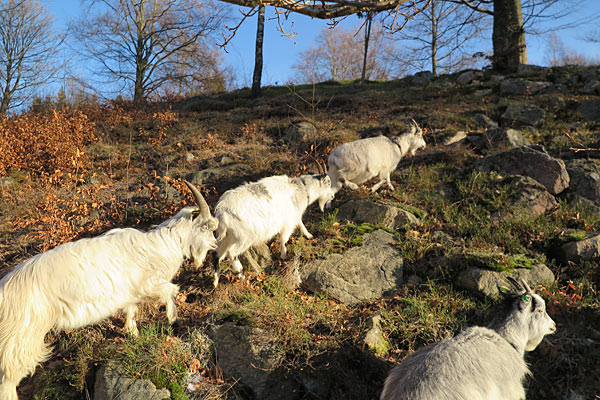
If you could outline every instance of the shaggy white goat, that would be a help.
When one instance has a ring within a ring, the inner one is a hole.
[[[186,207],[150,232],[142,232],[135,229],[114,229],[100,236],[64,244],[31,258],[19,265],[0,281],[0,400],[17,400],[16,387],[22,378],[32,373],[37,365],[47,359],[51,350],[43,339],[50,330],[73,329],[96,323],[120,310],[124,310],[126,317],[125,330],[134,335],[138,333],[134,318],[139,302],[146,298],[157,298],[166,305],[166,312],[169,323],[174,323],[177,315],[175,297],[179,288],[171,280],[186,257],[193,258],[197,267],[201,264],[209,249],[216,249],[216,242],[213,233],[219,222],[211,216],[209,208],[197,188],[188,183],[199,207]]]
[[[490,328],[472,327],[465,330],[456,336],[418,350],[397,366],[392,369],[386,381],[380,400],[429,400],[433,399],[454,400],[474,399],[483,400],[525,400],[523,380],[530,373],[524,358],[524,352],[534,350],[545,335],[555,332],[556,328],[554,321],[546,313],[544,300],[532,292],[525,282],[519,283],[513,281],[519,292],[506,297],[502,311]]]
[[[214,264],[214,287],[218,286],[220,262],[227,257],[231,262],[233,270],[240,279],[244,279],[243,268],[238,257],[251,247],[263,243],[280,233],[281,257],[285,258],[287,254],[286,242],[298,226],[305,237],[312,238],[302,221],[302,215],[309,205],[318,200],[322,212],[326,203],[333,199],[330,179],[319,165],[321,174],[313,175],[303,175],[294,179],[284,175],[264,178],[256,182],[245,184],[237,188],[226,191],[215,206],[215,216],[219,221],[217,232],[218,249]]]
[[[352,189],[356,190],[359,185],[378,175],[380,181],[371,188],[372,192],[377,191],[385,182],[392,191],[393,187],[390,178],[390,173],[395,170],[402,157],[409,153],[413,156],[417,150],[427,147],[421,129],[413,119],[409,131],[400,135],[390,138],[383,136],[368,138],[342,144],[335,148],[328,158],[329,175],[331,179],[334,194],[338,192],[344,184]]]

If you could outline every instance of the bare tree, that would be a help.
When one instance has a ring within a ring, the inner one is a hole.
[[[415,45],[411,47],[410,57],[405,61],[413,67],[420,70],[429,68],[434,75],[452,72],[470,66],[474,66],[479,60],[472,55],[476,52],[473,46],[474,41],[484,34],[488,26],[488,21],[483,14],[446,0],[432,0],[430,7],[418,15],[399,34],[401,38],[409,41]]]
[[[198,0],[89,0],[91,16],[70,24],[70,29],[78,42],[78,49],[83,56],[95,63],[95,71],[108,82],[120,84],[119,90],[127,89],[132,91],[134,101],[145,99],[156,92],[168,82],[182,81],[189,76],[190,70],[183,65],[191,60],[201,61],[201,57],[194,57],[194,53],[202,46],[208,47],[208,36],[216,31],[221,25],[225,16],[225,9],[214,4],[207,4]]]
[[[255,50],[255,62],[252,85],[252,95],[255,97],[260,96],[262,75],[263,63],[263,45],[264,33],[265,13],[265,9],[264,5],[258,5],[257,30]]]
[[[0,87],[1,93],[0,114],[6,114],[8,110],[22,106],[33,94],[35,88],[48,83],[55,79],[63,64],[59,59],[57,50],[62,44],[64,36],[54,31],[52,18],[39,2],[30,0],[9,0],[0,2]]]
[[[363,67],[363,54],[365,46],[364,39],[357,38],[354,31],[338,27],[323,29],[316,39],[315,46],[299,53],[299,62],[291,67],[296,70],[296,77],[300,82],[314,83],[329,80],[342,81],[340,80],[361,79]],[[384,29],[377,25],[372,28],[369,39],[370,43],[367,59],[364,69],[366,79],[389,79],[400,75],[403,71],[399,70],[399,65],[393,61],[398,51],[393,42],[386,38]]]
[[[552,20],[552,30],[556,30],[570,26],[558,23],[562,18],[572,12],[573,8],[578,5],[579,1],[569,0],[448,0],[463,4],[476,11],[489,15],[493,17],[493,27],[492,40],[493,48],[492,65],[494,69],[509,72],[517,70],[519,65],[528,63],[526,44],[526,32],[539,34],[544,33],[532,28],[539,20]]]
[[[164,81],[153,94],[164,97],[186,97],[221,92],[229,89],[234,79],[234,75],[231,68],[223,62],[222,52],[216,47],[211,48],[203,41],[199,41],[190,45],[186,52],[180,52],[173,54],[170,62],[165,64],[161,70],[156,72]]]
[[[548,65],[552,66],[575,65],[581,65],[583,66],[600,64],[600,59],[592,57],[582,54],[571,48],[567,48],[561,38],[556,32],[552,32],[549,37],[547,61]]]

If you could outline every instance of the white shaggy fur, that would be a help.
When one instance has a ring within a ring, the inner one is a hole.
[[[138,334],[134,316],[139,303],[145,298],[156,298],[165,304],[168,321],[173,324],[177,315],[175,297],[179,288],[171,280],[186,257],[194,258],[197,265],[201,264],[208,250],[216,248],[216,241],[213,234],[218,222],[208,214],[199,216],[198,207],[185,207],[175,216],[148,232],[142,232],[135,229],[114,229],[100,236],[64,244],[31,258],[19,265],[0,281],[0,400],[17,400],[16,387],[22,378],[34,372],[36,366],[47,359],[51,350],[44,340],[45,335],[51,330],[73,329],[96,323],[121,310],[126,314],[125,330],[134,335]]]
[[[489,400],[525,400],[523,380],[530,373],[524,358],[524,352],[534,350],[545,335],[553,333],[556,328],[554,321],[546,313],[544,300],[534,293],[524,284],[526,291],[507,299],[504,308],[491,328],[479,327],[470,327],[454,337],[420,349],[391,370],[380,398],[382,400],[464,400],[468,399]]]
[[[231,260],[233,269],[240,279],[244,279],[243,268],[238,257],[251,247],[268,241],[276,235],[280,233],[281,257],[285,258],[287,254],[286,244],[294,230],[299,227],[304,236],[311,240],[312,236],[307,230],[302,221],[302,216],[307,207],[317,200],[322,211],[326,202],[333,199],[329,177],[325,175],[304,175],[294,179],[283,175],[264,178],[257,182],[245,184],[237,188],[226,191],[215,206],[215,216],[219,221],[217,232],[218,247],[215,261],[213,286],[217,287],[219,278],[219,264],[226,257]]]
[[[381,136],[344,143],[335,148],[328,158],[328,168],[334,194],[338,192],[344,184],[355,191],[359,185],[378,175],[380,181],[371,188],[372,192],[377,191],[385,182],[392,191],[393,187],[390,177],[391,172],[395,170],[401,158],[408,154],[414,155],[416,151],[426,147],[421,128],[413,121],[410,131],[391,138]]]

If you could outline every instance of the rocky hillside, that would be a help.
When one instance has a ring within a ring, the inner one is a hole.
[[[600,67],[523,68],[517,73],[506,77],[490,71],[468,71],[436,78],[424,72],[393,82],[344,83],[330,82],[312,86],[266,88],[263,98],[253,100],[247,90],[165,104],[146,105],[110,104],[100,108],[54,112],[45,117],[29,115],[8,123],[47,138],[60,127],[64,144],[51,152],[5,142],[0,161],[0,261],[3,274],[29,257],[63,242],[98,234],[118,225],[145,229],[172,215],[190,199],[182,178],[202,186],[211,207],[225,190],[258,178],[276,174],[298,175],[313,170],[309,155],[323,159],[340,143],[378,135],[393,136],[404,130],[412,117],[426,130],[427,149],[403,160],[392,177],[395,188],[370,193],[371,182],[354,192],[344,188],[324,215],[313,205],[303,219],[314,239],[292,236],[286,261],[280,259],[277,241],[253,249],[243,258],[248,280],[242,283],[225,270],[218,290],[211,287],[210,257],[199,271],[185,264],[174,282],[182,288],[177,298],[180,320],[176,327],[167,326],[164,308],[149,302],[139,310],[140,338],[128,338],[123,331],[124,317],[118,314],[96,326],[47,335],[55,343],[53,357],[18,387],[21,398],[52,399],[81,398],[108,399],[121,392],[121,398],[183,399],[377,399],[389,369],[418,348],[454,335],[467,326],[490,322],[499,293],[497,283],[509,276],[524,278],[543,298],[559,330],[526,356],[533,374],[527,383],[528,399],[600,399],[600,161]],[[46,149],[60,141],[47,139]],[[65,158],[67,148],[78,150]]]

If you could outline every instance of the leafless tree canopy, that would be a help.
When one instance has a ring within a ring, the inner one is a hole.
[[[551,66],[576,65],[580,65],[584,66],[591,65],[600,65],[600,59],[588,56],[579,52],[575,49],[567,47],[556,32],[552,32],[549,37],[547,57],[546,62]]]
[[[419,70],[430,69],[434,75],[452,72],[463,68],[475,66],[480,60],[474,57],[475,50],[471,45],[473,39],[481,37],[491,25],[491,20],[484,14],[459,4],[445,0],[432,0],[430,7],[419,14],[399,34],[402,39],[407,39],[412,43],[410,55],[405,59],[406,63]]]
[[[62,66],[57,54],[64,38],[54,31],[52,26],[53,21],[39,2],[30,0],[7,0],[0,3],[0,78],[1,94],[0,113],[5,114],[10,109],[19,107],[32,96],[35,88],[54,79]]]
[[[317,38],[314,46],[300,53],[298,62],[291,67],[296,70],[296,78],[298,82],[309,83],[315,83],[328,80],[340,81],[361,78],[364,44],[364,36],[357,33],[353,30],[346,30],[339,27],[323,29]],[[366,79],[390,79],[399,76],[404,71],[397,69],[401,66],[393,61],[398,50],[389,39],[385,37],[386,33],[382,27],[374,24],[371,32],[370,43],[366,66]]]
[[[80,20],[70,25],[70,29],[77,41],[77,48],[81,54],[96,65],[95,72],[104,77],[106,82],[119,83],[119,90],[131,90],[134,100],[142,100],[158,92],[166,83],[183,82],[190,79],[207,64],[214,65],[214,59],[210,59],[208,36],[221,27],[225,14],[225,7],[199,0],[141,0],[133,2],[128,0],[93,0],[90,5],[92,16]]]

